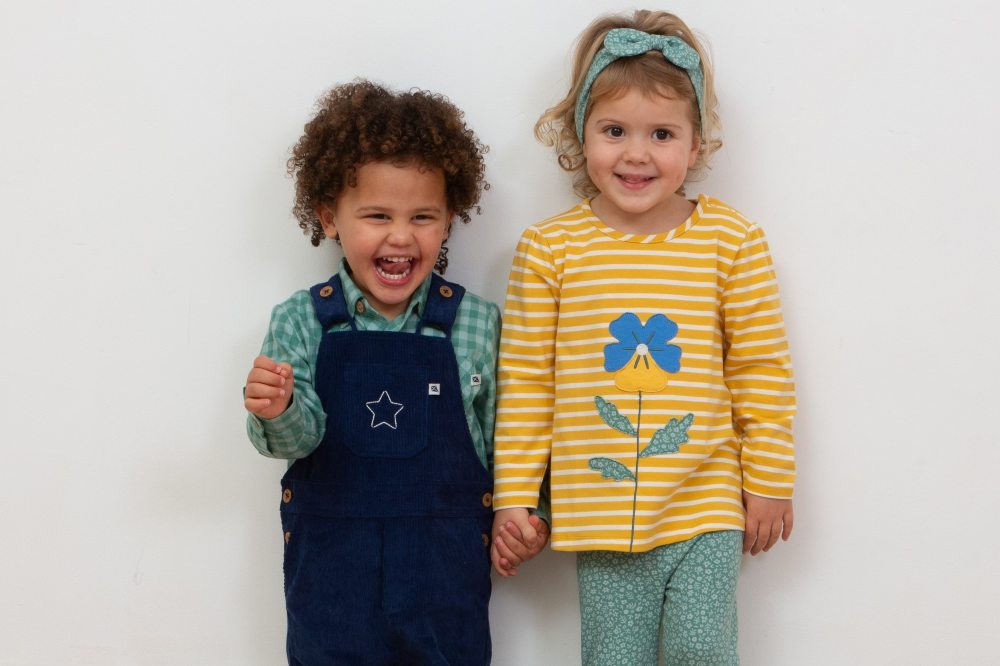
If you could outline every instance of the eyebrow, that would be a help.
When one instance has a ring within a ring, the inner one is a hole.
[[[608,117],[600,117],[596,119],[596,123],[610,123],[618,125],[633,125],[636,123],[629,123],[610,116]],[[655,122],[650,124],[650,126],[660,128],[660,127],[669,128],[678,128],[683,126],[679,123],[669,122]]]
[[[381,213],[389,213],[393,210],[391,207],[372,205],[355,208],[355,214],[374,212]],[[441,213],[444,209],[439,206],[423,206],[413,210],[412,213]]]

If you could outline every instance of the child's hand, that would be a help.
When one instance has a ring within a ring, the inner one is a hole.
[[[538,553],[548,540],[548,526],[536,516],[532,522],[527,508],[499,509],[495,514],[492,533],[491,560],[498,573],[504,577],[516,575],[516,567],[522,562]],[[504,541],[503,535],[510,537]]]
[[[253,367],[248,375],[244,393],[244,403],[247,410],[263,419],[271,419],[277,417],[286,410],[291,399],[294,385],[291,366],[287,363],[278,363],[262,354],[254,360]]]
[[[746,528],[743,548],[743,552],[755,555],[762,551],[766,552],[777,542],[779,535],[784,541],[790,537],[793,525],[793,511],[791,499],[777,499],[764,497],[743,491],[743,498],[746,511]]]
[[[516,575],[518,566],[536,556],[542,551],[548,540],[550,530],[548,524],[541,518],[531,513],[528,517],[529,524],[537,532],[533,547],[528,545],[523,534],[515,522],[511,520],[499,524],[499,530],[495,526],[496,536],[494,537],[492,550],[494,566],[501,575]]]

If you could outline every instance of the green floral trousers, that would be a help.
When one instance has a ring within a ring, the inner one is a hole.
[[[591,551],[577,553],[577,567],[580,595],[583,663],[587,666],[656,666],[660,653],[668,666],[717,666],[738,664],[736,592],[743,537],[743,531],[729,530],[705,533],[688,540],[641,553]]]

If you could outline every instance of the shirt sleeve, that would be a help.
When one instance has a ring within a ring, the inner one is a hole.
[[[247,429],[250,440],[256,449],[265,456],[283,459],[297,459],[307,457],[319,444],[325,431],[326,415],[314,387],[315,361],[322,331],[314,312],[307,292],[300,292],[274,308],[266,337],[260,353],[278,362],[287,362],[292,366],[294,382],[292,400],[285,412],[272,419],[263,419],[248,413]]]
[[[741,461],[744,490],[755,495],[783,499],[792,497],[795,475],[792,424],[796,409],[792,368],[781,308],[778,286],[767,242],[762,230],[752,225],[737,253],[724,287],[721,310],[725,336],[724,378],[732,396],[733,419],[741,438]]]
[[[496,369],[501,326],[499,308],[490,302],[488,316],[486,322],[486,329],[482,336],[483,350],[480,387],[473,400],[473,410],[481,432],[486,466],[492,475],[494,460],[494,436],[497,387]]]
[[[540,490],[549,463],[552,441],[552,418],[554,399],[554,349],[559,300],[559,283],[552,252],[545,238],[536,229],[530,228],[523,234],[517,247],[511,270],[504,311],[498,367],[498,392],[495,465],[494,509],[518,507],[537,508]]]

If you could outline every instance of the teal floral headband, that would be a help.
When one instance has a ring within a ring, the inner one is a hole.
[[[588,71],[577,99],[575,114],[576,131],[580,142],[584,142],[584,118],[592,85],[597,76],[610,64],[619,58],[638,56],[650,51],[660,51],[667,61],[685,70],[689,77],[694,88],[700,113],[702,112],[702,100],[704,81],[700,58],[697,52],[679,37],[650,34],[634,29],[620,28],[609,31],[605,38],[603,47],[595,56]]]

